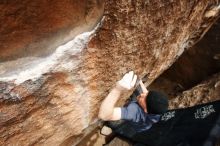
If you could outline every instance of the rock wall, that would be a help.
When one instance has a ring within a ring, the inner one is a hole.
[[[188,90],[184,91],[184,92],[173,99],[172,100],[171,99],[169,104],[171,109],[178,108],[182,108],[189,107],[200,104],[205,103],[211,102],[213,101],[220,100],[220,73],[218,73],[194,87]]]
[[[164,92],[168,94],[170,98],[174,98],[178,95],[177,94],[182,92],[193,87],[202,81],[205,80],[212,75],[219,72],[220,70],[220,56],[219,58],[220,52],[219,46],[220,36],[220,19],[218,19],[212,26],[200,41],[193,46],[193,47],[185,51],[172,66],[160,75],[148,88],[150,89],[159,90]]]
[[[74,0],[69,1],[67,0],[60,1],[56,0],[51,2],[50,1],[42,0],[35,1],[23,0],[22,2],[18,0],[12,1],[1,1],[0,4],[0,27],[0,62],[17,59],[18,58],[30,56],[45,56],[53,52],[56,47],[70,39],[80,33],[90,30],[94,27],[101,16],[103,11],[103,2],[94,0],[80,0],[82,1]]]
[[[104,5],[103,1],[95,0],[65,0],[61,1],[57,0],[53,1],[40,0],[36,1],[23,0],[22,2],[18,0],[12,1],[1,1],[0,4],[0,62],[0,76],[9,74],[14,71],[19,70],[20,73],[21,68],[34,66],[33,62],[37,63],[39,59],[44,58],[54,53],[57,47],[73,39],[77,35],[83,32],[90,31],[95,27],[100,20],[103,14]]]
[[[140,77],[147,76],[149,79],[147,83],[148,85],[166,69],[189,47],[212,25],[219,13],[219,3],[214,0],[205,0],[199,1],[195,0],[187,1],[146,1],[138,0],[132,1],[120,0],[118,1],[105,1],[104,15],[101,22],[94,31],[90,32],[84,33],[76,37],[73,34],[63,33],[62,37],[75,37],[74,39],[67,43],[51,51],[49,56],[44,57],[46,51],[41,54],[42,50],[40,48],[38,53],[31,52],[28,54],[39,55],[39,60],[30,63],[15,69],[9,65],[10,60],[12,65],[17,63],[15,59],[21,58],[25,59],[28,53],[21,53],[26,49],[17,49],[22,47],[15,46],[3,47],[2,51],[11,50],[17,50],[19,55],[13,55],[13,53],[6,53],[5,58],[1,60],[0,93],[0,127],[0,145],[56,145],[77,144],[86,133],[89,126],[97,121],[97,115],[101,101],[115,83],[126,72],[133,69]],[[46,9],[43,13],[36,16],[44,18],[44,14],[51,11]],[[48,19],[35,19],[52,25]],[[28,36],[23,37],[15,35],[10,37],[15,37],[20,41]],[[60,19],[59,24],[69,24],[64,20]],[[3,12],[3,20],[10,17]],[[2,3],[1,7],[5,8],[5,11],[9,9]],[[52,35],[60,38],[59,33]],[[68,1],[66,6],[71,6],[70,1]],[[84,1],[89,2],[99,3],[99,1]],[[88,29],[81,29],[81,32],[90,30]],[[25,19],[26,13],[20,17]],[[16,8],[17,3],[11,3]],[[26,9],[28,3],[23,4]],[[66,7],[62,7],[61,10],[66,10]],[[28,34],[33,31],[27,30]],[[33,26],[31,30],[37,29]],[[127,97],[129,93],[122,96]],[[63,6],[61,3],[57,6]],[[79,24],[81,27],[84,23]],[[92,24],[96,24],[94,20]]]

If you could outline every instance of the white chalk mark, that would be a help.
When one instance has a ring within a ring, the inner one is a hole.
[[[59,46],[54,53],[47,57],[43,58],[36,59],[33,61],[27,64],[22,68],[18,70],[16,70],[6,75],[1,75],[0,77],[0,81],[14,81],[15,84],[19,84],[27,80],[35,80],[45,73],[50,72],[69,70],[73,69],[75,67],[79,64],[79,60],[76,58],[75,60],[70,58],[72,57],[71,56],[75,55],[83,50],[86,46],[91,37],[99,26],[100,26],[100,22],[92,31],[83,33],[78,35],[72,40],[63,45]]]

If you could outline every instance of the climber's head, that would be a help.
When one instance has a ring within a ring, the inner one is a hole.
[[[138,103],[142,108],[145,112],[153,114],[161,114],[167,111],[168,107],[168,101],[167,97],[163,93],[156,91],[150,91],[146,93],[141,93],[137,98]]]
[[[147,106],[147,112],[153,114],[161,114],[165,113],[168,109],[168,100],[167,96],[162,93],[163,92],[153,91],[149,91],[149,92],[146,98],[145,102]]]

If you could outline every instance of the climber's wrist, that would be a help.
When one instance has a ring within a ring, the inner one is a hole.
[[[117,82],[115,88],[117,91],[121,92],[128,91],[128,89],[127,89],[122,86]]]

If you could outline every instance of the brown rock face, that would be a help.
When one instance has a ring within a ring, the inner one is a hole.
[[[212,102],[213,101],[220,100],[220,73],[216,74],[207,80],[203,81],[203,82],[196,86],[191,89],[185,91],[174,99],[170,100],[170,108],[181,108],[188,107],[204,103]]]
[[[0,36],[4,43],[0,50],[8,53],[2,53],[1,61],[0,90],[0,145],[56,145],[77,144],[84,135],[87,127],[97,121],[97,115],[101,101],[107,95],[109,90],[122,75],[129,70],[134,70],[141,77],[148,75],[149,80],[147,84],[149,84],[175,61],[182,53],[187,48],[193,44],[211,25],[215,20],[219,12],[219,4],[214,0],[192,1],[157,1],[153,2],[140,0],[132,1],[118,0],[120,1],[106,1],[102,22],[95,32],[89,32],[79,35],[72,40],[66,38],[73,37],[81,32],[90,30],[85,28],[92,28],[101,15],[99,5],[99,1],[88,1],[72,3],[76,1],[68,1],[56,2],[52,4],[46,1],[36,4],[25,11],[22,7],[32,1],[25,1],[21,5],[14,2],[1,2],[4,11],[1,18],[10,24],[2,26],[1,32],[6,36]],[[35,45],[39,47],[38,49],[28,48],[23,47],[37,39],[42,38]],[[18,13],[23,17],[17,18],[18,22],[14,22],[14,17],[6,15],[11,12]],[[20,63],[20,59],[25,60],[28,55],[32,55],[39,56],[30,62],[24,61]],[[51,46],[41,47],[45,40],[54,42],[56,46]],[[92,17],[90,24],[85,23],[84,12]],[[14,69],[13,66],[18,61],[22,67]],[[66,42],[67,39],[71,41],[55,49],[59,44]],[[25,23],[32,14],[36,17],[26,23]],[[17,41],[10,43],[9,38],[16,38]],[[44,39],[45,32],[50,34],[47,39]],[[72,11],[67,11],[68,7],[72,10],[77,12],[75,16]],[[57,24],[48,30],[47,25]],[[25,31],[18,26],[28,27]],[[26,34],[33,34],[33,37],[26,37]],[[95,14],[97,14],[96,21],[92,19]],[[16,8],[21,11],[9,11]],[[18,30],[13,33],[9,33],[13,29]],[[24,14],[32,10],[34,13]],[[67,31],[74,29],[71,34]],[[41,13],[35,9],[39,7]],[[35,21],[40,22],[33,26]],[[55,7],[57,11],[50,10]],[[66,30],[58,33],[60,29]],[[64,13],[69,18],[63,17]],[[14,50],[19,51],[14,55]],[[57,36],[59,41],[55,42]],[[50,56],[43,57],[50,53]],[[81,31],[77,31],[79,27]],[[21,41],[25,38],[25,42]],[[23,51],[27,49],[27,53]]]
[[[0,62],[17,59],[18,58],[30,56],[44,56],[49,54],[54,51],[56,47],[65,42],[74,36],[78,34],[92,29],[99,20],[99,18],[102,14],[103,5],[101,1],[83,0],[80,1],[76,0],[68,0],[58,1],[60,0],[50,1],[41,0],[35,1],[31,1],[25,0],[21,2],[17,0],[12,1],[1,1],[0,4],[0,56]]]
[[[160,90],[166,93],[172,98],[172,97],[176,97],[176,94],[180,93],[185,90],[189,89],[193,87],[202,81],[205,80],[210,76],[220,71],[220,58],[218,57],[220,53],[219,45],[220,37],[220,19],[218,19],[200,41],[191,48],[185,51],[172,66],[160,75],[149,87],[152,89]]]

